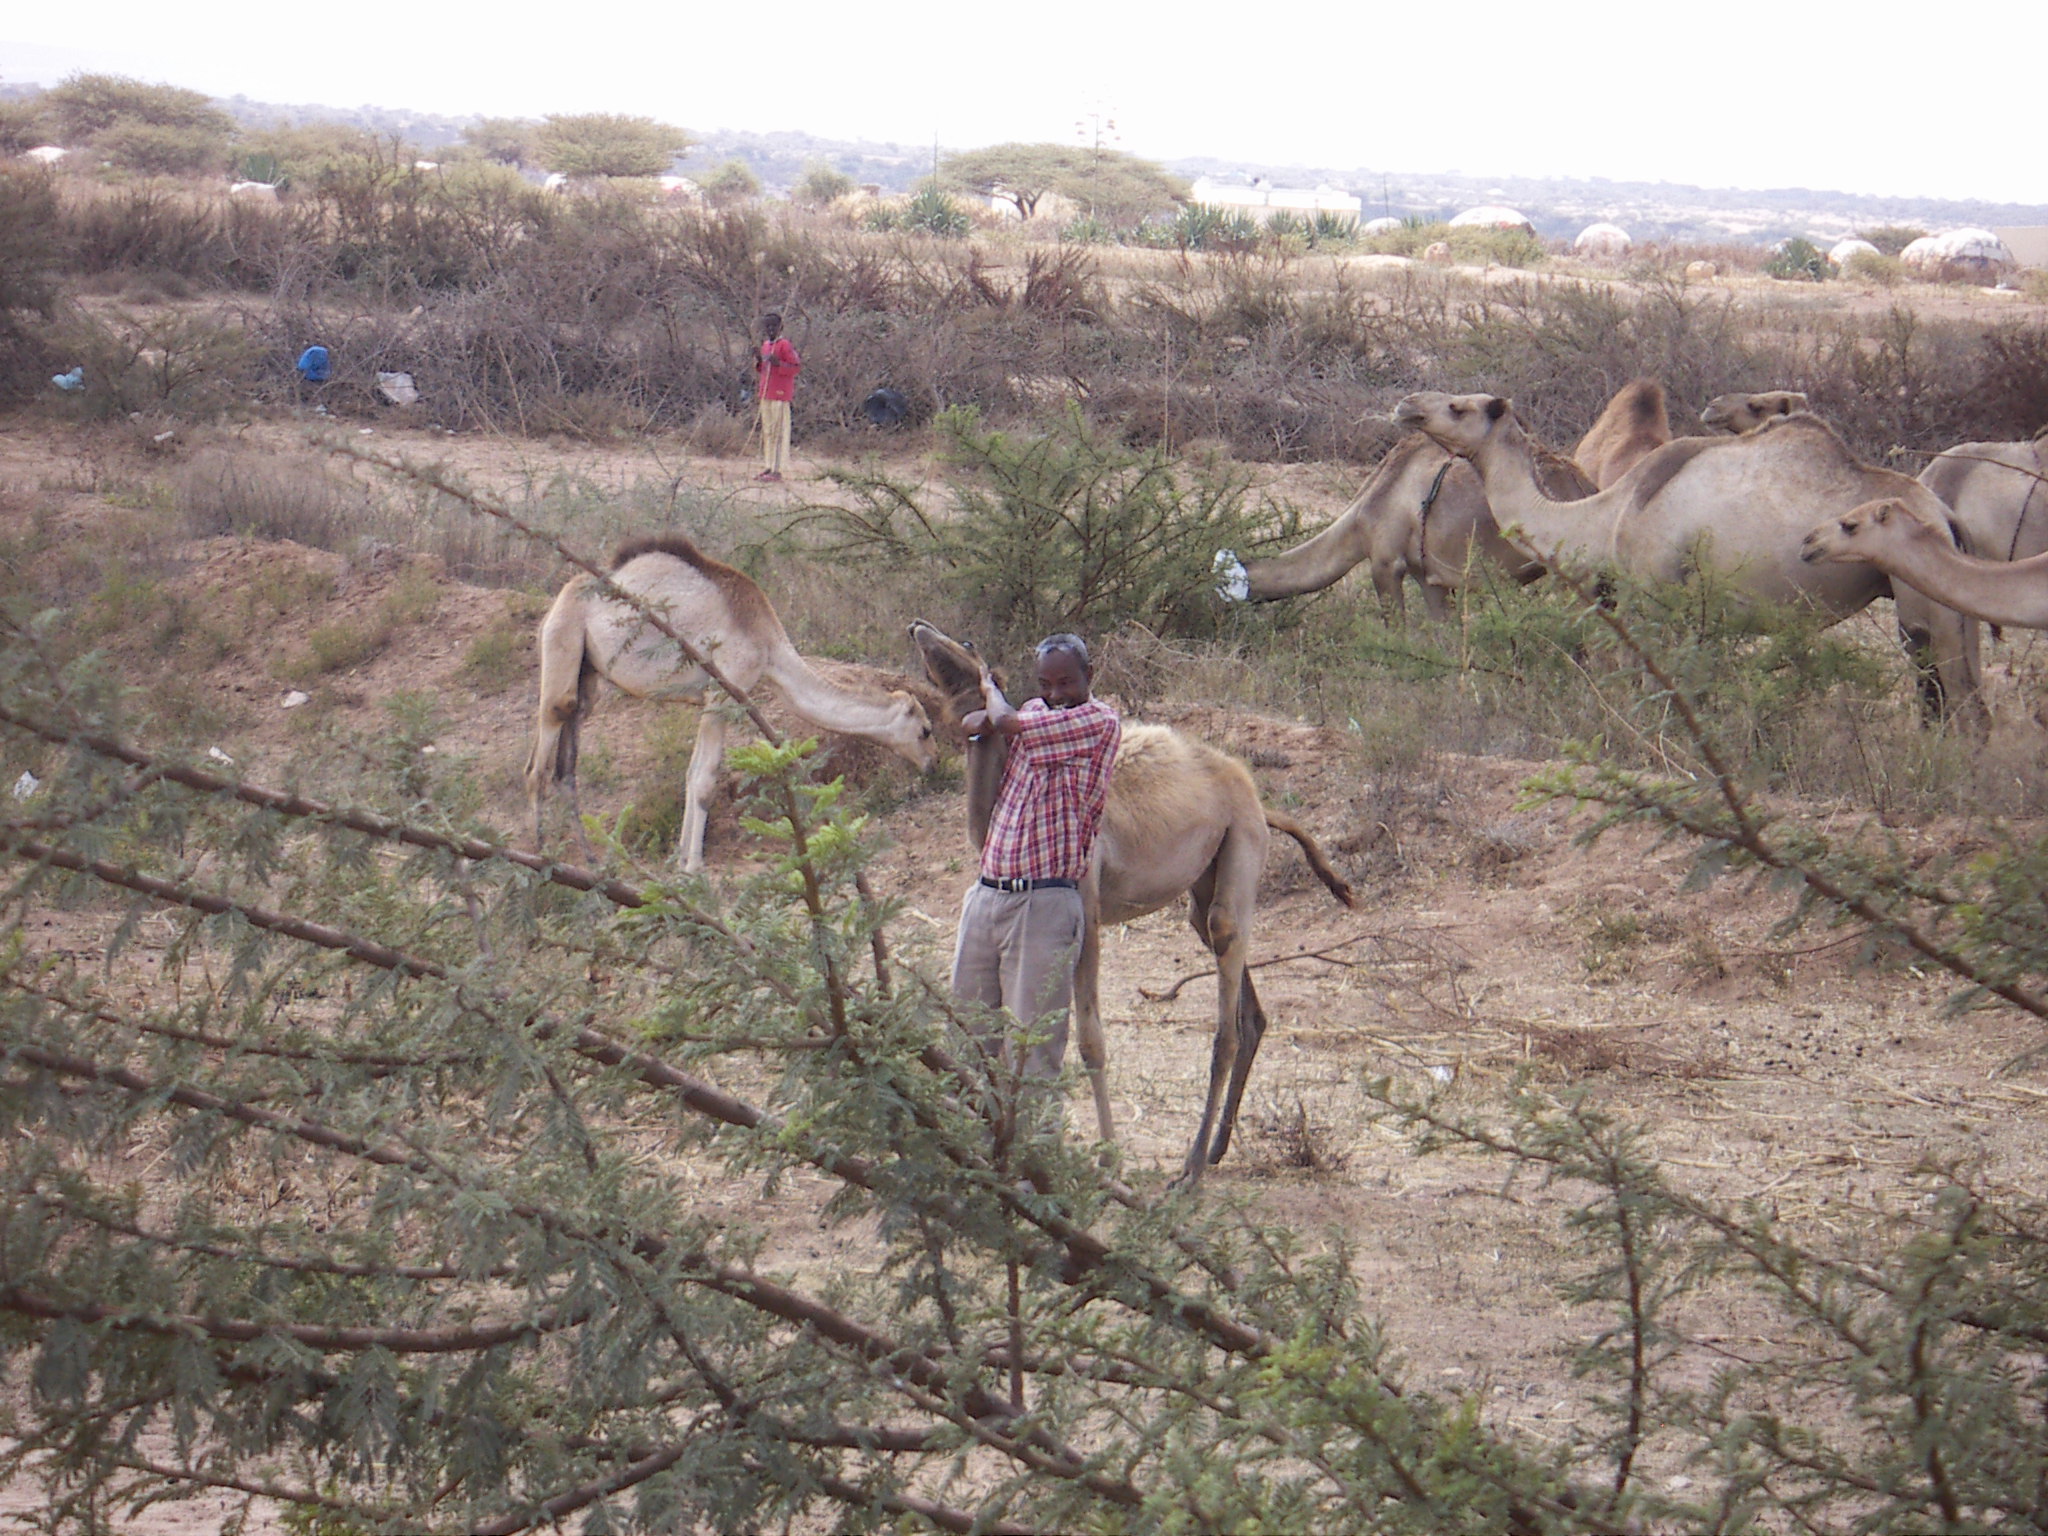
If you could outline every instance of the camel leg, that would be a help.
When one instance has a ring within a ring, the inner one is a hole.
[[[1437,583],[1426,579],[1421,583],[1426,613],[1430,620],[1438,624],[1446,624],[1451,618],[1450,590]]]
[[[1938,603],[1903,583],[1894,583],[1894,607],[1900,638],[1914,667],[1924,724],[1952,718],[1981,729],[1987,722],[1980,689],[1980,623]]]
[[[685,873],[697,873],[703,869],[703,846],[709,806],[714,795],[725,755],[726,721],[716,708],[708,705],[701,710],[699,732],[687,770],[685,806],[677,851]]]
[[[1228,1150],[1244,1090],[1268,1024],[1248,970],[1243,973],[1238,1007],[1239,1041],[1234,1057],[1226,1100],[1212,1142],[1208,1159],[1211,1164],[1219,1163]],[[1247,939],[1241,948],[1249,947]]]
[[[1208,1162],[1220,1162],[1230,1142],[1245,1086],[1268,1024],[1247,967],[1249,945],[1256,907],[1258,885],[1270,844],[1270,834],[1263,813],[1255,829],[1234,828],[1227,835],[1214,863],[1215,887],[1208,906],[1208,939],[1218,960],[1219,987],[1229,986],[1233,1000],[1234,1040],[1227,1093],[1208,1148]]]
[[[1073,1017],[1078,1050],[1090,1079],[1097,1114],[1099,1138],[1106,1143],[1115,1141],[1113,1119],[1106,1080],[1106,1044],[1099,999],[1101,939],[1099,886],[1095,875],[1083,883],[1083,922],[1081,946],[1076,964],[1073,991]]]
[[[1385,560],[1375,557],[1371,564],[1371,579],[1378,597],[1384,623],[1390,628],[1405,628],[1406,619],[1405,600],[1405,584],[1406,570],[1404,562]]]
[[[1245,939],[1225,904],[1215,899],[1216,875],[1213,867],[1190,891],[1189,920],[1204,943],[1216,957],[1218,966],[1218,1020],[1212,1048],[1208,1089],[1201,1122],[1177,1183],[1187,1186],[1197,1185],[1206,1166],[1211,1160],[1210,1147],[1226,1098],[1240,1043],[1238,1008],[1244,975]]]

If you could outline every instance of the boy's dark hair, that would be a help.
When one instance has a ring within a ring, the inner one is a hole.
[[[1092,673],[1092,662],[1087,644],[1080,636],[1070,633],[1059,633],[1047,637],[1039,642],[1035,651],[1035,659],[1042,660],[1051,653],[1064,653],[1072,656],[1085,673]]]

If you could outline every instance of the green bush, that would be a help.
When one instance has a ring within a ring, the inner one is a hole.
[[[1784,242],[1765,267],[1767,274],[1777,279],[1820,282],[1828,279],[1831,270],[1825,253],[1806,239],[1796,237]]]
[[[900,227],[907,230],[920,231],[946,238],[963,238],[971,228],[971,219],[943,189],[928,183],[919,189],[901,211]]]
[[[1108,631],[1134,621],[1161,635],[1214,635],[1223,612],[1213,593],[1212,560],[1217,548],[1254,550],[1296,537],[1300,522],[1292,510],[1254,496],[1244,473],[1217,464],[1182,462],[1161,449],[1134,450],[1070,411],[1053,431],[1015,435],[986,428],[973,411],[955,409],[935,422],[947,468],[948,508],[926,510],[916,492],[878,475],[839,473],[831,477],[853,494],[856,506],[807,508],[797,523],[822,535],[826,549],[888,563],[917,562],[941,573],[947,597],[976,613],[1005,643],[1024,643],[1058,630]]]

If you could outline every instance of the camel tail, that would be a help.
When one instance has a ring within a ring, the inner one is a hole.
[[[1300,824],[1282,813],[1267,807],[1264,813],[1268,827],[1291,837],[1298,843],[1313,872],[1339,902],[1349,909],[1357,905],[1354,889],[1332,867],[1312,834]]]

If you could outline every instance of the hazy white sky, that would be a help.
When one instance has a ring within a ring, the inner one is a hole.
[[[1896,2],[1701,7],[1665,0],[1544,6],[1464,0],[1429,5],[1171,7],[1117,0],[792,0],[788,3],[407,5],[105,0],[78,6],[15,0],[0,23],[0,79],[52,82],[75,68],[104,70],[260,100],[525,116],[590,110],[646,114],[690,128],[797,129],[827,135],[963,147],[1009,139],[1066,140],[1094,102],[1111,109],[1124,147],[1140,154],[1481,174],[1550,174],[2048,203],[2041,109],[2048,9],[2028,3],[1950,13]]]

